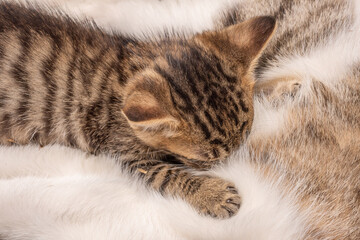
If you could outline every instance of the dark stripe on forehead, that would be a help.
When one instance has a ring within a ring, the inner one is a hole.
[[[241,126],[240,131],[240,133],[244,133],[242,132],[244,131],[246,126],[247,126],[249,122],[248,121],[244,121]]]
[[[200,66],[202,70],[203,71],[199,71],[199,73],[204,73],[203,77],[206,81],[210,81],[214,83],[217,82],[222,82],[222,80],[226,80],[228,82],[233,83],[237,83],[237,78],[226,74],[221,64],[221,61],[217,56],[213,55],[205,55],[204,53],[202,56],[198,49],[195,48],[191,48],[191,55],[193,62],[193,66]],[[213,78],[209,76],[213,76],[215,78]]]
[[[197,71],[195,67],[190,63],[190,65],[188,61],[184,61],[184,59],[178,59],[174,58],[171,54],[166,54],[166,59],[169,65],[170,66],[176,69],[177,69],[181,70],[181,74],[186,77],[184,79],[188,85],[189,86],[192,93],[192,97],[198,98],[197,102],[198,106],[202,102],[203,98],[203,94],[201,94],[198,88],[196,83],[201,81],[197,75],[196,73]]]
[[[222,147],[226,152],[230,152],[229,146],[227,144],[223,144]]]
[[[220,127],[221,126],[223,126],[223,120],[220,115],[221,114],[215,114],[217,122],[217,123],[216,125]],[[220,135],[227,136],[226,131],[222,130],[224,131],[220,131],[218,132],[222,134]]]
[[[233,110],[231,110],[230,113],[231,119],[234,120],[236,127],[237,125],[238,127],[239,123],[238,117]]]
[[[207,101],[207,105],[215,110],[216,110],[220,109],[220,105],[219,107],[218,102],[216,102],[216,99],[218,99],[218,96],[216,92],[214,91],[212,91],[210,95],[208,97]]]
[[[221,128],[221,125],[219,121],[218,120],[216,124],[215,121],[215,120],[206,109],[204,112],[204,114],[205,116],[208,122],[209,122],[213,129],[215,129],[220,135],[225,136],[225,130]]]
[[[224,70],[220,62],[217,62],[216,67],[216,69],[220,75],[221,76],[230,83],[237,83],[237,78],[232,76],[227,75]]]
[[[208,122],[209,122],[212,127],[215,127],[216,124],[215,124],[214,120],[207,110],[205,110],[204,113],[205,116]]]
[[[247,113],[248,111],[249,113],[249,108],[248,108],[243,100],[243,92],[239,91],[237,91],[236,95],[238,99],[239,100],[237,100],[243,112]]]
[[[209,139],[211,136],[211,134],[208,128],[205,123],[202,122],[198,116],[194,113],[193,118],[194,118],[194,122],[198,125],[199,125],[201,129],[204,134],[206,139]]]
[[[236,113],[240,113],[239,112],[238,102],[237,104],[234,99],[231,97],[231,101],[235,103],[234,104],[233,106]]]
[[[211,139],[210,144],[218,145],[221,145],[225,143],[220,139],[218,138],[212,140]]]
[[[229,94],[227,95],[229,95],[227,100],[228,100],[229,105],[231,106],[233,110],[235,110],[236,113],[239,113],[238,103],[239,104],[236,100],[235,102],[234,98]],[[246,112],[245,110],[244,112]]]
[[[215,148],[212,149],[213,158],[218,158],[220,155],[219,149]]]
[[[193,104],[191,99],[182,89],[170,75],[164,70],[157,66],[156,68],[155,66],[155,71],[163,77],[167,82],[170,86],[171,90],[172,88],[178,96],[183,99],[183,101],[186,105],[187,110],[189,111],[194,110]],[[176,102],[175,103],[176,105]]]

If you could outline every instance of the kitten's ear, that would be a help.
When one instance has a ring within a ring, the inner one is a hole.
[[[162,81],[152,78],[141,78],[134,80],[130,86],[125,90],[124,101],[122,111],[132,128],[143,128],[144,130],[150,128],[158,128],[159,126],[170,125],[177,125],[177,119],[171,115],[172,110],[173,108],[168,86]]]
[[[222,59],[234,66],[240,67],[244,70],[248,70],[253,66],[275,31],[276,27],[276,22],[275,18],[267,16],[257,17],[241,23],[231,26],[219,31],[206,32],[196,36],[195,38],[201,41],[203,45],[216,53]]]
[[[140,91],[136,91],[129,96],[126,100],[123,110],[123,112],[126,116],[129,121],[136,123],[151,121],[161,121],[166,116],[166,112],[161,107],[155,97],[148,93]]]

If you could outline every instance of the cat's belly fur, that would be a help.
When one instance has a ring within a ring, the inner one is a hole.
[[[146,189],[141,183],[136,183],[125,173],[121,173],[112,159],[88,156],[83,152],[59,146],[49,146],[41,149],[27,146],[23,147],[0,148],[1,157],[0,186],[0,235],[9,236],[25,236],[31,239],[47,238],[54,235],[58,239],[102,239],[105,233],[107,239],[138,239],[236,239],[240,236],[249,239],[259,240],[266,239],[301,239],[304,231],[303,217],[294,206],[295,192],[283,196],[277,184],[263,179],[256,166],[249,165],[247,149],[233,156],[233,162],[221,169],[215,170],[216,174],[234,182],[244,196],[242,208],[238,214],[229,221],[218,221],[198,216],[184,201],[167,199]],[[139,222],[139,216],[145,220]]]

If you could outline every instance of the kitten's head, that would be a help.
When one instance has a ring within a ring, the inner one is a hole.
[[[252,76],[252,71],[258,58],[274,31],[276,23],[272,17],[259,17],[218,31],[205,32],[196,36],[189,40],[166,41],[158,44],[157,53],[152,64],[135,76],[130,82],[125,92],[123,112],[138,138],[150,146],[181,157],[189,164],[199,165],[203,162],[208,162],[223,160],[244,141],[253,121],[253,90],[254,80]]]

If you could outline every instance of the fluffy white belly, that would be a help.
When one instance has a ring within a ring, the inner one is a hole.
[[[234,182],[243,197],[243,204],[238,214],[229,220],[216,220],[200,216],[183,201],[175,199],[166,199],[154,192],[147,190],[143,185],[121,171],[111,158],[88,156],[82,152],[64,147],[56,146],[41,148],[29,146],[25,147],[0,148],[1,161],[0,184],[0,235],[11,236],[16,239],[168,239],[300,239],[303,230],[302,219],[291,202],[292,194],[282,197],[275,183],[264,182],[257,173],[247,162],[246,148],[235,155],[229,165],[215,171],[215,173]]]

